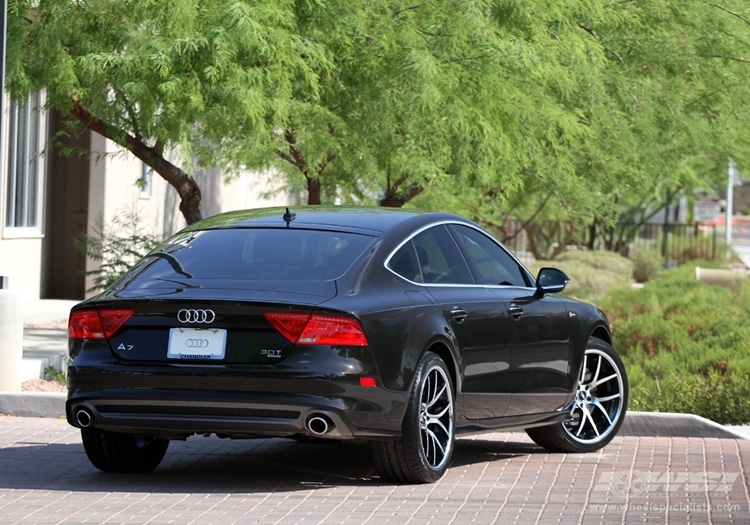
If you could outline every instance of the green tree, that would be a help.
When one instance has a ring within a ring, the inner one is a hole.
[[[263,168],[276,149],[278,129],[283,129],[291,114],[304,114],[318,91],[318,75],[330,67],[324,48],[299,36],[295,26],[294,2],[214,0],[207,2],[196,0],[10,0],[8,16],[7,83],[13,96],[23,98],[32,90],[46,89],[50,105],[133,153],[173,186],[180,196],[180,209],[188,224],[200,219],[200,189],[191,176],[196,165],[231,170],[247,165]],[[165,155],[170,150],[179,152],[181,161],[172,164]],[[295,90],[305,86],[309,100],[296,100]]]

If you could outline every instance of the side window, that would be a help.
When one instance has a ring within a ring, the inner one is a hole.
[[[517,262],[499,245],[486,235],[472,228],[460,225],[453,225],[452,227],[464,245],[486,284],[495,285],[529,286]]]
[[[402,246],[391,258],[388,264],[391,270],[408,280],[414,282],[422,282],[422,276],[419,267],[419,262],[414,247],[413,242],[409,241]]]
[[[410,281],[428,284],[474,284],[474,280],[470,270],[460,250],[445,226],[441,225],[429,229],[419,234],[402,246],[390,259],[389,266],[392,270]]]

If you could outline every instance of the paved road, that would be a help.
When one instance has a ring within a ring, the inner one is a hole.
[[[358,443],[315,443],[278,439],[234,441],[197,437],[171,444],[163,464],[149,475],[120,475],[100,473],[88,464],[77,431],[58,419],[0,417],[0,523],[178,523],[385,524],[560,523],[564,524],[637,523],[750,523],[750,500],[748,470],[750,466],[750,439],[619,437],[597,454],[548,454],[519,433],[496,433],[458,440],[454,463],[442,481],[432,485],[400,486],[381,482],[373,472],[366,448]]]

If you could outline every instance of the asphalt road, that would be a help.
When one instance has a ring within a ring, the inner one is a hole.
[[[349,442],[300,442],[283,439],[233,441],[199,437],[172,443],[160,468],[148,475],[118,475],[99,472],[88,463],[77,431],[61,419],[0,417],[0,523],[83,523],[222,524],[226,523],[333,524],[442,524],[541,523],[545,524],[658,523],[750,523],[750,440],[709,438],[618,437],[601,452],[589,454],[550,454],[532,444],[523,433],[493,433],[458,440],[453,465],[437,484],[412,486],[384,483],[374,474],[365,445]]]

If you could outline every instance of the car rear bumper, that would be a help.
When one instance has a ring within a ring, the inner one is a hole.
[[[347,358],[323,370],[287,363],[282,366],[241,366],[129,363],[114,359],[110,352],[103,350],[79,353],[68,368],[68,396],[66,404],[66,418],[71,425],[81,428],[89,427],[120,432],[137,433],[178,439],[191,435],[213,433],[227,437],[288,436],[297,434],[338,439],[362,437],[374,438],[399,436],[408,393],[384,389],[376,379],[376,387],[364,386],[359,382],[362,375],[375,378],[375,371],[369,360]]]
[[[145,391],[111,390],[91,391],[83,393],[70,392],[66,405],[66,418],[71,425],[81,428],[92,427],[119,432],[138,433],[173,438],[183,438],[193,434],[213,433],[227,437],[288,436],[298,434],[324,438],[341,439],[360,437],[390,437],[400,434],[400,415],[385,412],[382,405],[359,399],[349,399],[345,397],[264,395],[239,395],[235,393],[211,392],[200,393],[154,390]]]

